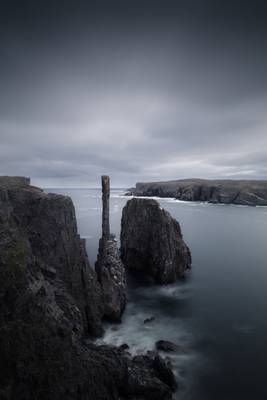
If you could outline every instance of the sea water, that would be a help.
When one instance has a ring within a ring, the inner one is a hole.
[[[171,340],[183,348],[176,354],[169,354],[179,383],[179,389],[176,395],[180,400],[267,400],[267,394],[267,208],[174,201],[173,199],[158,199],[162,207],[168,210],[180,223],[184,239],[192,251],[192,268],[183,281],[167,286],[138,286],[130,280],[128,292],[128,304],[121,325],[107,325],[103,342],[119,345],[127,342],[132,353],[137,354],[153,349],[157,340]],[[47,191],[69,195],[74,202],[80,235],[86,239],[89,258],[92,266],[96,259],[98,243],[101,233],[101,191],[89,189],[52,189]],[[124,190],[112,190],[110,210],[111,230],[119,239],[122,208],[130,198],[123,196]],[[151,317],[156,318],[150,323],[144,324],[144,320]]]

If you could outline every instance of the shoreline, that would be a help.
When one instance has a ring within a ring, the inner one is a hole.
[[[267,208],[267,205],[248,205],[244,204],[226,203],[219,203],[207,201],[186,200],[184,200],[176,199],[175,197],[153,196],[132,195],[124,194],[125,195],[117,196],[110,196],[113,197],[122,198],[126,197],[130,199],[134,198],[153,199],[158,201],[161,200],[166,200],[169,202],[185,204],[203,205],[224,206],[245,207],[252,208]]]

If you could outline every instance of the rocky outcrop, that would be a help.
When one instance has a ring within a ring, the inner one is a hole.
[[[103,313],[105,318],[112,321],[120,321],[121,317],[126,305],[126,275],[124,266],[121,261],[117,245],[117,241],[113,238],[110,238],[109,240],[101,238],[99,244],[98,258],[96,264],[96,271],[102,290],[103,295],[102,296],[104,307]]]
[[[102,290],[102,296],[104,307],[104,317],[110,320],[119,321],[126,305],[126,275],[124,266],[121,261],[115,237],[110,234],[109,209],[110,185],[110,180],[108,176],[102,176],[102,237],[99,242],[99,247],[97,260],[95,268]]]
[[[9,287],[4,286],[17,277],[23,279],[27,292],[37,296],[39,292],[47,292],[49,300],[45,309],[48,314],[57,315],[58,308],[64,301],[64,297],[72,297],[79,308],[79,313],[72,312],[83,320],[80,324],[81,332],[98,335],[102,332],[101,322],[103,311],[100,286],[97,281],[95,273],[90,267],[86,253],[84,241],[80,239],[77,230],[75,211],[71,199],[65,196],[53,194],[46,194],[39,189],[31,186],[22,179],[21,186],[17,185],[18,177],[13,182],[10,177],[6,184],[0,182],[0,216],[1,228],[0,237],[1,273],[8,274],[9,279],[3,279],[3,284],[1,288],[3,297],[10,292]]]
[[[184,276],[185,270],[189,268],[191,264],[191,257],[189,249],[183,240],[179,223],[166,211],[160,207],[157,201],[150,199],[142,199],[134,198],[129,200],[123,210],[121,226],[121,256],[126,268],[130,271],[141,274],[150,278],[157,283],[162,284],[166,284],[171,283]]]
[[[156,349],[160,351],[167,352],[178,352],[183,354],[188,352],[188,349],[185,348],[177,344],[167,340],[160,340],[155,343],[155,345]]]
[[[109,346],[98,346],[89,338],[101,334],[102,330],[101,320],[104,312],[102,292],[94,271],[89,265],[84,244],[77,232],[75,213],[71,199],[62,195],[47,194],[29,185],[29,181],[18,178],[0,178],[0,371],[0,398],[4,400],[92,400],[143,399],[170,399],[173,386],[165,382],[171,371],[163,360],[159,363],[154,362],[155,356],[149,363],[144,356],[144,363],[131,358],[121,349]],[[140,376],[146,376],[146,381],[142,380]],[[151,389],[153,396],[147,395]]]
[[[180,180],[164,182],[137,183],[135,189],[131,189],[128,193],[129,195],[140,196],[172,197],[180,200],[189,201],[203,201],[213,203],[234,204],[256,206],[267,206],[267,181],[226,180],[184,179],[186,180]]]
[[[170,387],[174,391],[177,387],[176,381],[172,372],[170,363],[167,364],[157,353],[149,352],[144,356],[135,356],[129,366],[130,374],[128,382],[128,387],[130,392],[136,392],[136,388],[139,387],[139,393],[143,395],[140,396],[140,400],[144,397],[151,400],[158,399],[171,399]]]

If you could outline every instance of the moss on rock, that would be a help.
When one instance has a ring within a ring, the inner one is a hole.
[[[29,258],[29,250],[28,245],[26,240],[20,239],[12,242],[4,252],[2,252],[0,262],[1,268],[0,273],[1,281],[4,283],[2,289],[9,290],[12,288],[15,289],[19,289],[23,285],[24,279],[26,275],[28,262]]]
[[[25,273],[26,269],[27,269],[27,265],[29,253],[28,247],[26,241],[20,240],[22,241],[14,242],[13,244],[8,250],[6,255],[5,258],[5,263],[7,268],[14,276],[14,277],[18,275],[18,274]]]

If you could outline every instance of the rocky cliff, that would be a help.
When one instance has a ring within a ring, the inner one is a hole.
[[[150,199],[142,199],[134,198],[129,200],[123,210],[121,226],[121,253],[122,259],[126,267],[129,271],[141,274],[143,279],[147,277],[160,284],[164,284],[171,283],[184,276],[185,270],[191,266],[191,256],[188,248],[183,239],[179,223],[166,211],[159,206],[157,201]]]
[[[191,201],[206,201],[212,203],[234,204],[256,206],[267,206],[267,181],[226,180],[184,179],[186,180],[181,180],[162,182],[137,183],[135,188],[130,190],[129,194],[132,194],[136,196],[147,196],[172,197],[180,200]]]
[[[80,333],[87,332],[93,335],[99,335],[102,331],[101,323],[102,313],[102,307],[99,286],[96,279],[95,272],[90,268],[84,245],[77,232],[75,213],[71,199],[62,195],[46,194],[38,188],[31,187],[28,181],[21,179],[17,185],[18,178],[0,181],[0,217],[1,227],[0,235],[1,273],[5,274],[2,278],[3,284],[1,288],[3,295],[9,293],[8,283],[25,282],[17,300],[24,300],[24,290],[29,282],[26,295],[30,293],[35,296],[45,291],[53,304],[47,304],[44,311],[49,314],[57,311],[57,304],[62,303],[61,297],[72,296],[79,308],[80,312],[77,318],[81,318]],[[50,285],[58,282],[57,291]],[[89,292],[91,299],[87,298]],[[4,279],[6,275],[9,279]]]
[[[91,338],[102,333],[101,322],[104,310],[102,292],[94,271],[89,265],[84,244],[77,232],[75,213],[71,199],[62,195],[47,194],[29,185],[29,180],[22,178],[6,178],[0,178],[0,371],[0,398],[4,400],[106,400],[131,399],[170,399],[174,389],[172,372],[163,360],[158,361],[157,355],[141,356],[137,359],[129,356],[120,349],[109,346],[96,346]]]

